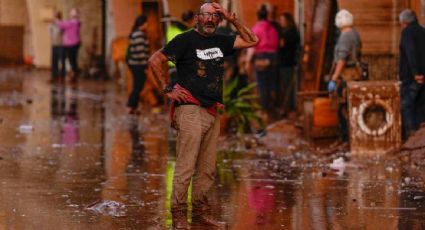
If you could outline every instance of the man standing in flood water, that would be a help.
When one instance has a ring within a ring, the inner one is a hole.
[[[424,85],[425,65],[425,29],[418,24],[416,13],[408,8],[400,13],[399,19],[402,29],[400,41],[400,72],[399,76],[402,83],[400,93],[401,91],[401,107],[402,117],[403,135],[406,140],[412,133],[418,129],[420,123],[422,123],[425,119],[424,103],[425,95]]]
[[[167,86],[163,66],[169,60],[176,64],[178,74],[177,83],[173,88],[168,87],[164,88],[164,93],[173,101],[172,110],[172,124],[177,130],[176,161],[171,202],[171,209],[174,229],[191,229],[187,220],[187,197],[189,184],[192,178],[192,204],[193,210],[192,223],[200,224],[209,226],[220,227],[221,224],[210,216],[210,208],[207,195],[214,181],[216,169],[216,149],[219,133],[219,120],[216,110],[222,106],[223,74],[224,76],[223,58],[233,54],[234,49],[251,47],[257,44],[258,40],[254,33],[240,22],[234,13],[230,14],[220,4],[208,2],[202,5],[195,17],[196,25],[195,29],[186,32],[177,36],[162,49],[153,54],[149,61],[154,73],[162,82],[163,87]],[[236,36],[223,36],[215,33],[219,24],[223,19],[227,20],[235,26],[240,34]]]

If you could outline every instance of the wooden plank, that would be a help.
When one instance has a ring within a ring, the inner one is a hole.
[[[306,27],[304,37],[304,54],[302,61],[303,80],[301,86],[301,91],[312,91],[319,90],[320,86],[322,72],[323,68],[326,49],[326,44],[328,36],[329,19],[332,7],[332,1],[329,0],[317,1],[305,1],[305,15]]]

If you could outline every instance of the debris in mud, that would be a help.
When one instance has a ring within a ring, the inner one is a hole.
[[[330,168],[335,171],[338,176],[342,176],[344,174],[346,166],[346,164],[343,157],[339,157],[339,158],[332,160],[334,161],[330,164]]]
[[[34,129],[32,125],[27,124],[23,124],[21,125],[20,125],[18,129],[20,133],[25,134],[32,133]]]
[[[126,216],[126,213],[127,209],[125,205],[121,203],[114,201],[108,200],[106,200],[101,202],[101,201],[96,202],[88,207],[87,208],[87,209],[96,213],[115,217],[122,217]]]
[[[55,149],[63,148],[67,145],[55,143],[50,146]]]
[[[416,196],[412,199],[417,200],[419,200],[424,198],[424,196]]]
[[[330,168],[334,170],[345,170],[346,165],[344,160],[343,157],[339,157],[339,158],[332,160],[334,161],[330,164]]]

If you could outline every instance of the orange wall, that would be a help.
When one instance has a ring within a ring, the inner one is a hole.
[[[116,37],[127,37],[130,32],[132,26],[135,19],[141,12],[141,0],[112,0],[111,3],[113,14],[112,14],[114,26],[115,34]]]
[[[418,19],[422,25],[425,25],[425,0],[411,0],[410,7],[416,12]]]
[[[275,7],[277,15],[279,15],[284,12],[289,12],[293,14],[294,14],[294,0],[236,0],[238,1],[233,1],[234,6],[238,10],[236,10],[239,16],[248,26],[252,27],[255,23],[257,19],[257,13],[256,13],[260,6],[264,3],[269,3]]]
[[[179,19],[181,19],[181,17],[182,13],[188,10],[192,10],[193,12],[197,12],[199,8],[203,2],[203,0],[170,0],[168,1],[170,14],[171,15]]]

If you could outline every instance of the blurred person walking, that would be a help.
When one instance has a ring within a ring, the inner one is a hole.
[[[65,64],[63,45],[62,31],[56,22],[62,20],[62,15],[60,11],[56,11],[54,16],[54,20],[49,26],[49,33],[51,44],[51,76],[50,83],[62,83],[65,76],[64,68]]]
[[[130,114],[138,114],[137,108],[139,103],[140,92],[142,91],[147,78],[146,71],[147,66],[150,53],[149,42],[146,33],[148,27],[147,18],[145,15],[141,15],[136,18],[132,30],[129,36],[129,47],[128,47],[126,60],[132,74],[133,83],[132,86],[132,90],[129,96],[127,104],[127,112]]]
[[[402,28],[400,42],[400,49],[399,78],[402,83],[400,92],[401,94],[401,106],[402,118],[403,136],[406,140],[413,132],[417,130],[420,124],[424,121],[425,115],[425,94],[424,86],[425,64],[425,29],[419,25],[415,12],[409,8],[401,12],[399,16],[400,23]]]
[[[72,70],[71,81],[75,83],[78,79],[79,72],[78,61],[78,52],[81,44],[80,33],[81,23],[79,19],[79,10],[76,8],[72,8],[70,11],[70,19],[68,20],[60,21],[56,22],[63,32],[63,41],[65,60],[68,60],[71,66]],[[66,74],[66,66],[63,66],[62,72]]]
[[[224,73],[223,63],[224,57],[234,54],[234,49],[251,47],[257,44],[258,40],[254,33],[240,22],[234,13],[230,14],[219,3],[204,3],[195,17],[196,25],[195,29],[188,31],[177,36],[162,49],[153,54],[149,61],[154,73],[162,82],[166,95],[174,101],[172,109],[172,124],[177,130],[176,160],[171,201],[171,210],[174,229],[190,229],[187,219],[187,211],[188,187],[192,179],[192,223],[206,225],[210,228],[223,226],[210,215],[209,191],[215,179],[216,165],[217,145],[220,127],[220,121],[216,110],[222,106],[223,77]],[[172,88],[167,87],[163,65],[170,60],[176,64],[178,76],[176,85]],[[236,36],[228,36],[217,34],[216,29],[222,19],[230,21],[240,34]]]
[[[268,19],[268,11],[266,5],[262,5],[257,13],[258,21],[254,26],[252,30],[259,39],[259,43],[255,47],[248,50],[247,59],[247,64],[250,65],[252,59],[254,59],[254,66],[260,97],[260,104],[270,117],[273,111],[273,105],[275,105],[277,85],[276,87],[277,69],[277,56],[279,41],[278,32],[273,24]],[[248,65],[246,69],[250,69]]]
[[[354,21],[353,16],[349,11],[342,9],[336,14],[335,23],[338,28],[341,32],[334,49],[334,58],[332,70],[332,77],[328,84],[328,91],[337,98],[338,114],[341,136],[343,142],[348,142],[349,138],[348,134],[349,130],[348,121],[347,83],[347,81],[357,80],[361,80],[361,72],[359,69],[359,62],[361,58],[361,52],[362,42],[359,34],[353,25]]]
[[[278,90],[278,98],[277,103],[281,110],[279,115],[282,116],[296,109],[296,97],[298,92],[299,80],[295,73],[295,69],[298,61],[300,48],[300,36],[295,24],[293,17],[290,13],[283,13],[279,18],[280,31],[279,32],[279,56],[278,54],[279,62],[279,76],[277,80]]]

